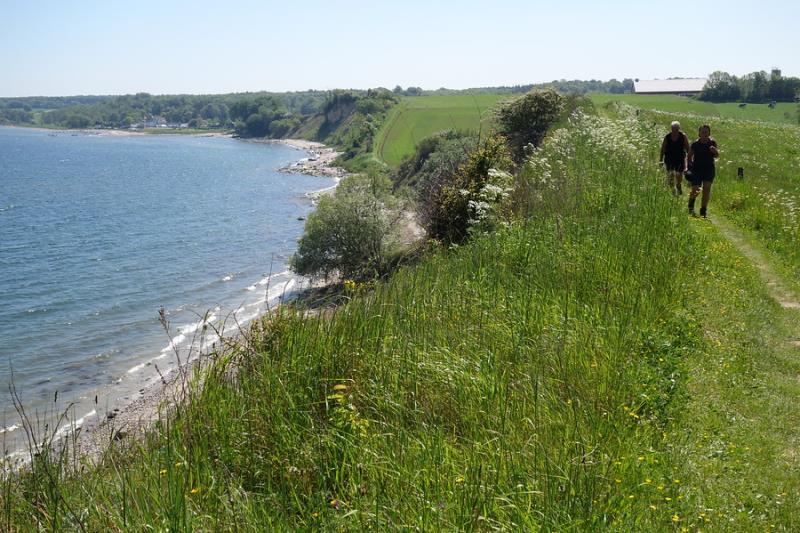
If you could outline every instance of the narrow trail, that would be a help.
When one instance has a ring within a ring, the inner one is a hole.
[[[784,308],[789,309],[800,309],[800,297],[789,289],[763,254],[755,248],[741,232],[724,219],[715,216],[713,220],[714,224],[727,239],[748,259],[757,267],[762,278],[769,288],[770,295]]]
[[[744,234],[722,217],[714,217],[713,222],[723,236],[741,252],[743,256],[753,263],[757,268],[763,281],[767,285],[770,296],[784,309],[800,310],[800,298],[782,279],[764,255],[754,247]],[[800,348],[800,322],[795,329],[795,338],[789,341],[790,345]]]

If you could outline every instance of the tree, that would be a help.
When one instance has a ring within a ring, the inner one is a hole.
[[[609,93],[616,94],[621,94],[625,92],[625,88],[624,84],[616,79],[612,79],[607,82],[607,89]]]
[[[700,96],[701,100],[716,102],[728,102],[737,101],[740,97],[740,89],[736,77],[724,71],[714,71],[709,77]]]
[[[513,159],[519,164],[524,158],[524,151],[526,146],[531,145],[538,146],[549,128],[559,117],[564,105],[563,98],[556,92],[552,90],[534,91],[501,106],[496,113],[498,130],[508,141]]]
[[[314,212],[309,216],[297,250],[290,262],[292,269],[302,275],[327,277],[336,272],[343,278],[364,279],[380,274],[386,265],[388,251],[391,244],[391,231],[393,223],[399,216],[399,209],[395,206],[389,191],[390,185],[387,179],[378,175],[368,176],[355,175],[343,180],[333,196],[323,196]]]
[[[766,71],[759,71],[745,75],[740,79],[741,97],[745,102],[759,103],[767,101],[769,96],[770,84]]]
[[[271,116],[265,113],[254,113],[248,117],[245,123],[245,131],[239,133],[249,137],[264,137],[268,135],[270,130],[269,129],[271,122]]]
[[[66,120],[65,124],[67,128],[74,129],[87,128],[92,123],[88,117],[76,114],[71,114]]]
[[[797,108],[796,113],[797,111],[797,116],[798,124],[800,124],[800,89],[798,89],[795,96],[795,100],[797,103]]]

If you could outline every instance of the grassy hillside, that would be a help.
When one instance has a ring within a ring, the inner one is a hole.
[[[473,95],[427,96],[404,98],[398,106],[390,113],[389,117],[379,133],[375,147],[375,156],[392,166],[396,166],[407,156],[412,154],[417,144],[424,138],[443,130],[476,131],[482,128],[486,131],[490,126],[490,108],[510,95],[496,94],[477,94]]]
[[[622,108],[611,119],[579,114],[552,135],[518,174],[513,199],[514,221],[499,233],[480,236],[465,246],[440,250],[373,287],[348,286],[345,306],[308,317],[287,307],[252,328],[243,340],[214,355],[216,365],[201,387],[190,387],[191,402],[160,423],[142,445],[122,438],[98,467],[83,469],[71,455],[40,454],[28,475],[5,477],[0,492],[0,517],[5,530],[129,531],[397,530],[624,531],[792,531],[800,528],[800,483],[796,445],[800,440],[798,361],[786,339],[797,332],[797,316],[776,306],[757,270],[710,223],[686,217],[684,203],[669,196],[651,156],[663,126]]]
[[[706,102],[690,98],[672,95],[598,94],[591,94],[591,99],[597,106],[601,107],[610,102],[622,102],[642,109],[681,113],[693,113],[710,117],[731,118],[798,125],[797,104],[793,103],[778,102],[773,110],[766,104],[751,104],[741,107],[736,103],[718,103]]]

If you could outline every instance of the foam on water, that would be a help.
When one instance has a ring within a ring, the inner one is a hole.
[[[10,433],[20,428],[20,426],[19,425],[15,423],[7,427],[0,429],[0,434]]]
[[[98,414],[95,408],[94,409],[75,420],[64,424],[54,433],[54,440],[57,440],[71,434],[76,430],[82,427],[86,423],[88,419],[96,418]]]

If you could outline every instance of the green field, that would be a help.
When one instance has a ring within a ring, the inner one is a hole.
[[[490,121],[490,109],[500,101],[509,95],[480,94],[476,95],[429,96],[404,98],[398,106],[393,110],[379,134],[375,148],[376,157],[392,166],[398,165],[404,158],[413,153],[416,146],[421,140],[442,130],[477,131],[482,127],[484,131],[488,129]]]
[[[785,102],[777,103],[774,109],[769,108],[768,104],[751,104],[741,107],[736,103],[718,103],[706,102],[690,98],[672,95],[600,94],[591,94],[591,99],[599,108],[611,102],[622,102],[643,109],[682,113],[694,113],[705,116],[769,122],[794,124],[798,124],[797,104]]]

